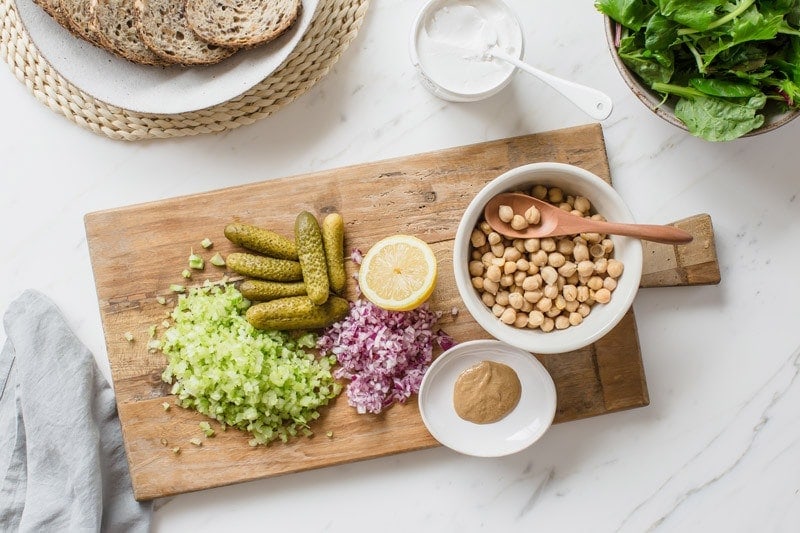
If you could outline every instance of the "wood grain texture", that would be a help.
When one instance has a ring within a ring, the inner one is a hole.
[[[700,214],[677,221],[671,224],[688,232],[694,236],[693,242],[683,245],[669,245],[643,241],[644,261],[640,287],[657,287],[687,285],[700,285],[719,284],[721,277],[717,257],[712,223],[710,215]]]
[[[433,308],[444,312],[440,326],[459,342],[488,337],[466,310],[458,296],[452,272],[452,243],[461,214],[473,196],[490,180],[513,166],[538,161],[561,161],[581,166],[610,181],[601,126],[590,125],[320,172],[88,214],[85,223],[120,418],[136,498],[142,500],[439,445],[424,428],[415,400],[391,408],[381,415],[357,415],[342,394],[312,427],[316,436],[264,447],[250,448],[247,435],[231,429],[195,448],[188,439],[201,436],[198,424],[204,416],[176,407],[164,412],[161,403],[169,400],[169,387],[159,379],[166,362],[162,354],[147,351],[148,327],[162,322],[176,299],[168,290],[170,283],[186,283],[181,276],[190,252],[206,236],[214,242],[213,251],[224,255],[237,249],[221,233],[228,222],[241,221],[267,227],[290,237],[296,213],[307,209],[321,218],[329,212],[340,212],[346,222],[346,248],[368,249],[378,238],[397,233],[413,233],[431,244],[439,261],[440,279],[430,301]],[[554,378],[558,394],[557,423],[649,404],[649,400],[633,311],[611,332],[591,347],[569,353],[539,357]],[[226,272],[208,263],[203,276],[194,275],[192,282],[220,279]],[[352,277],[346,291],[351,300],[356,294]],[[137,337],[131,344],[122,337],[128,330]],[[168,298],[166,307],[155,300],[159,294]],[[347,261],[348,274],[355,273],[355,265]],[[180,445],[180,454],[171,451]]]

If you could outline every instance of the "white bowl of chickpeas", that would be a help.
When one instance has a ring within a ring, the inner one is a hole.
[[[546,162],[529,164],[512,169],[491,181],[479,192],[466,209],[456,233],[453,259],[456,283],[461,297],[472,316],[493,337],[530,352],[546,354],[573,351],[595,342],[616,326],[630,308],[638,290],[642,268],[642,245],[636,238],[591,233],[540,239],[510,239],[492,230],[484,220],[483,211],[488,201],[499,193],[516,191],[540,198],[576,215],[627,223],[635,222],[630,211],[618,193],[602,179],[587,170],[568,164]]]

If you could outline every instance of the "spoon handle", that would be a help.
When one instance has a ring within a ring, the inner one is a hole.
[[[535,68],[528,64],[502,51],[495,47],[490,51],[491,55],[508,62],[528,73],[538,78],[549,85],[594,119],[603,120],[609,116],[613,108],[613,103],[610,97],[599,90],[557,77]]]
[[[667,244],[683,244],[693,241],[693,236],[687,232],[673,226],[638,224],[631,224],[586,220],[586,226],[588,231],[635,237],[649,241]]]

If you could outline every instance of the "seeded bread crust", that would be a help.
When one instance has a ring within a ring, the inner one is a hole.
[[[61,9],[67,19],[67,28],[71,30],[76,35],[97,46],[102,46],[99,41],[97,31],[93,28],[90,6],[92,0],[60,0]]]
[[[90,7],[93,27],[97,30],[100,45],[110,51],[122,57],[135,63],[156,66],[166,66],[174,63],[159,56],[146,46],[137,32],[135,23],[134,0],[91,0]]]
[[[217,63],[236,52],[236,48],[225,48],[202,40],[188,25],[186,19],[186,0],[135,0],[135,26],[140,37],[147,47],[163,59],[184,65],[205,65]]]
[[[69,29],[69,20],[61,6],[61,0],[33,0],[38,5],[59,24]]]
[[[186,0],[186,16],[188,24],[203,40],[222,46],[233,47],[251,47],[274,40],[292,26],[299,16],[302,5],[301,0]]]

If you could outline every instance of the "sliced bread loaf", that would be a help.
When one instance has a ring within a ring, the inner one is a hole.
[[[91,10],[93,27],[97,30],[99,43],[105,48],[128,60],[140,64],[159,66],[164,66],[174,63],[159,56],[146,46],[142,41],[136,29],[134,15],[134,0],[91,0]]]
[[[62,9],[61,4],[61,0],[33,0],[38,5],[58,23],[63,26],[69,28],[69,23],[66,14]]]
[[[289,28],[297,20],[302,5],[300,0],[187,0],[186,15],[189,26],[204,40],[221,46],[250,47],[273,40]]]
[[[91,10],[90,8],[91,0],[60,0],[61,9],[66,15],[68,22],[68,29],[80,37],[95,45],[101,46],[98,38],[98,34],[92,24]]]
[[[185,16],[186,0],[135,0],[135,24],[142,41],[157,55],[169,61],[186,65],[196,65],[216,63],[232,55],[237,49],[223,47],[203,41],[188,25]]]

